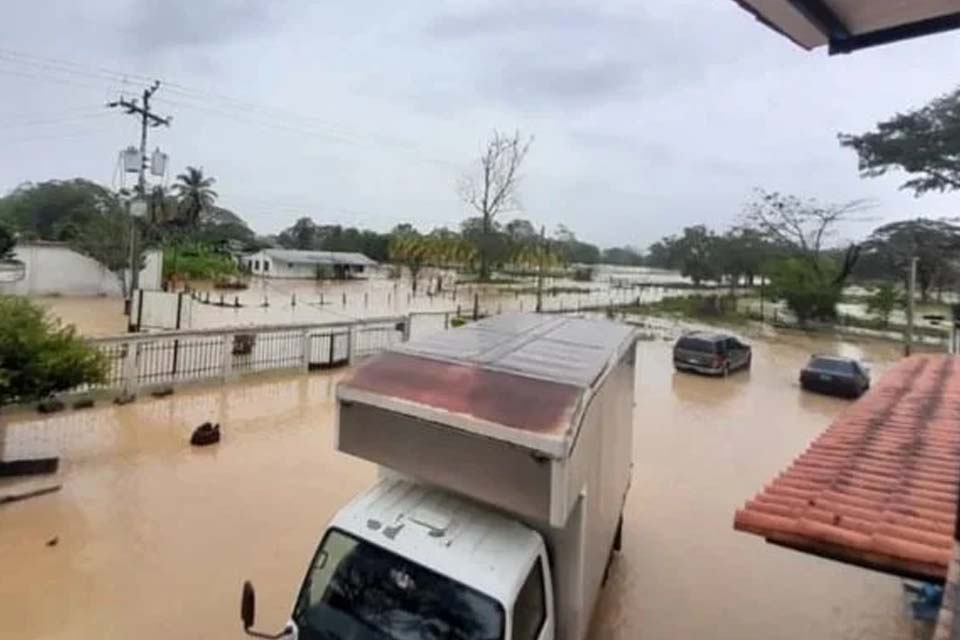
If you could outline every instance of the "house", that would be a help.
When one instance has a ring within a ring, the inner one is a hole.
[[[268,248],[241,258],[241,264],[250,274],[271,278],[290,278],[317,279],[326,277],[347,278],[362,274],[369,268],[377,266],[376,262],[363,254],[354,252],[310,251]]]

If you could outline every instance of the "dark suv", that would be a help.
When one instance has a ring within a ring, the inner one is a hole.
[[[737,338],[725,334],[702,332],[694,332],[682,336],[674,346],[673,354],[674,366],[679,371],[689,371],[726,376],[732,371],[742,368],[749,369],[751,362],[751,347],[740,342]]]

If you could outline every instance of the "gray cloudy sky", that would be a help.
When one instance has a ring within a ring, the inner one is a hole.
[[[860,180],[854,155],[836,144],[837,131],[859,132],[897,111],[918,106],[960,83],[960,33],[951,33],[840,57],[805,52],[758,24],[731,0],[543,2],[315,2],[307,0],[104,0],[81,8],[72,0],[5,3],[0,36],[0,191],[22,182],[81,176],[117,186],[116,151],[138,139],[135,119],[102,108],[106,100],[141,90],[146,76],[167,82],[155,96],[158,111],[175,115],[171,129],[153,129],[151,143],[169,152],[174,172],[195,164],[216,177],[222,204],[240,212],[259,233],[277,232],[300,216],[385,230],[407,219],[421,227],[454,226],[468,213],[455,193],[457,180],[475,161],[482,142],[494,127],[535,135],[522,186],[524,216],[549,226],[568,224],[581,238],[604,245],[645,245],[688,224],[703,222],[722,228],[732,223],[756,186],[828,200],[874,199],[874,220],[960,214],[960,196],[931,194],[919,199],[898,190],[902,175]],[[844,230],[851,237],[869,232],[870,223]]]

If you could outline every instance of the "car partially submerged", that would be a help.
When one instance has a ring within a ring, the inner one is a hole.
[[[800,384],[803,389],[816,392],[847,397],[859,397],[870,387],[870,379],[869,372],[856,359],[838,356],[826,355],[813,355],[800,372]]]
[[[679,338],[674,347],[673,354],[674,366],[679,371],[691,371],[708,374],[725,376],[738,369],[750,369],[752,355],[751,347],[741,342],[732,335],[699,331],[689,333]]]

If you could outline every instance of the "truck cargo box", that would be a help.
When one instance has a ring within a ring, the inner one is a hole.
[[[337,448],[345,452],[461,493],[525,517],[563,527],[585,482],[585,466],[603,464],[614,474],[628,477],[630,460],[634,339],[632,329],[612,322],[529,314],[503,315],[398,346],[365,362],[338,386]],[[623,456],[622,460],[603,460],[592,447],[578,447],[584,430],[602,430],[610,456]]]

